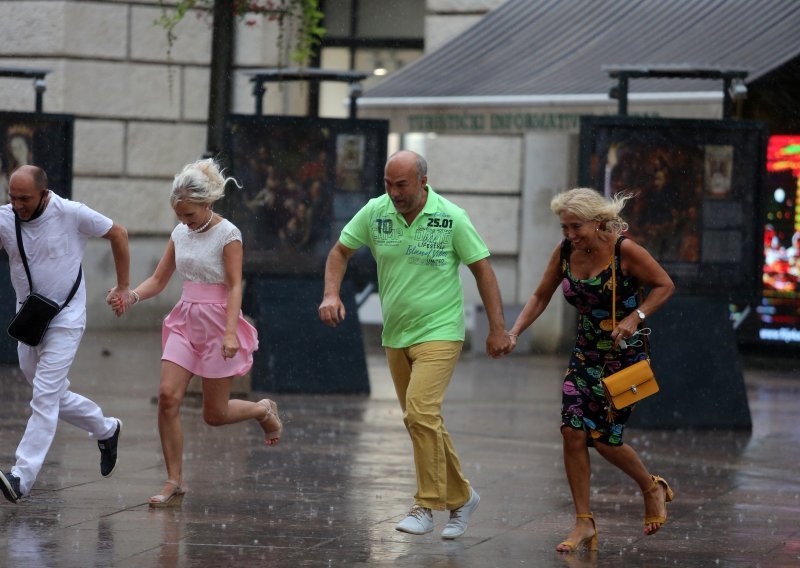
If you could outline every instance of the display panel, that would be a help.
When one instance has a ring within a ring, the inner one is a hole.
[[[53,115],[37,113],[0,112],[0,204],[8,203],[8,184],[10,176],[21,165],[36,165],[44,169],[48,176],[50,189],[65,198],[71,198],[73,142],[73,117],[68,115]]]
[[[9,179],[14,170],[23,165],[37,165],[47,171],[50,189],[64,198],[71,198],[73,146],[73,129],[74,119],[71,115],[13,112],[0,112],[0,206],[8,203]],[[14,303],[5,299],[15,297],[8,274],[8,258],[5,250],[0,250],[0,296],[3,300],[0,304],[0,321],[7,322],[14,316]],[[0,363],[17,363],[17,342],[13,340],[5,333],[0,333]]]
[[[223,206],[227,215],[242,231],[246,249],[244,269],[250,273],[280,275],[322,275],[327,254],[345,224],[371,198],[383,193],[383,171],[387,150],[388,120],[347,120],[303,117],[231,115],[227,121],[226,152],[230,162],[230,174],[242,184],[242,189],[229,188]],[[351,272],[359,272],[360,256],[351,262]]]
[[[765,342],[800,344],[800,211],[797,206],[800,199],[800,135],[776,135],[769,138],[766,167],[766,186],[762,199],[764,231],[763,236],[763,262],[761,300],[756,306],[755,317],[749,317],[742,331],[745,340],[758,340]]]
[[[623,191],[634,194],[622,214],[630,225],[628,235],[644,246],[664,267],[676,283],[676,293],[690,295],[713,295],[749,302],[757,296],[760,259],[760,227],[757,214],[763,179],[766,132],[763,123],[744,121],[723,121],[591,116],[581,118],[579,183],[610,195]]]

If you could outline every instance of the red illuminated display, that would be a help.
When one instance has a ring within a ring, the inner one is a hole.
[[[778,135],[770,137],[767,152],[767,182],[763,203],[765,215],[764,236],[763,295],[761,303],[757,308],[760,324],[758,335],[761,340],[794,343],[800,343],[800,209],[797,205],[800,200],[800,135]]]

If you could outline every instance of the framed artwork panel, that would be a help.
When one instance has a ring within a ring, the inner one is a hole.
[[[645,247],[662,265],[674,280],[679,294],[720,296],[746,301],[755,299],[759,287],[762,225],[758,222],[764,178],[764,162],[767,134],[763,123],[750,121],[692,120],[621,116],[581,117],[579,179],[581,185],[594,188],[608,196],[622,192],[634,195],[621,214],[630,226],[627,235]]]
[[[322,276],[328,251],[336,241],[342,228],[367,201],[383,192],[383,171],[387,150],[388,121],[328,119],[308,117],[232,115],[227,120],[226,153],[230,162],[230,173],[242,186],[240,190],[229,189],[224,204],[227,216],[242,230],[246,249],[245,270],[249,273],[291,276]],[[361,258],[360,254],[351,267],[357,272]]]
[[[70,115],[14,112],[0,112],[0,204],[8,203],[8,180],[14,170],[23,165],[36,165],[44,169],[48,176],[50,189],[64,198],[71,198],[73,147],[74,117]]]

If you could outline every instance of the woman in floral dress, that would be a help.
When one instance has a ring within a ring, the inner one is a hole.
[[[590,506],[590,462],[588,448],[593,447],[607,460],[631,477],[638,485],[644,497],[645,512],[644,533],[654,534],[666,521],[666,503],[673,499],[673,492],[663,478],[650,474],[633,448],[623,441],[624,425],[634,407],[614,411],[605,396],[601,382],[604,377],[647,357],[640,334],[645,318],[663,306],[674,290],[674,285],[665,271],[645,249],[622,235],[628,226],[619,214],[631,196],[621,194],[609,199],[592,189],[578,188],[558,195],[551,201],[551,209],[560,219],[564,240],[554,248],[541,281],[509,332],[515,347],[519,335],[541,315],[556,290],[561,287],[565,297],[578,310],[578,333],[563,384],[561,422],[565,468],[576,512],[576,523],[566,539],[557,546],[558,552],[572,552],[584,545],[595,551],[597,547],[597,530]],[[616,275],[616,318],[612,320],[612,266]],[[651,290],[642,302],[639,297],[640,286]]]

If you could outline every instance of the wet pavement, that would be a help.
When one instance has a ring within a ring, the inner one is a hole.
[[[396,532],[393,527],[409,509],[415,488],[411,448],[381,352],[370,352],[371,396],[276,395],[286,428],[280,446],[265,448],[261,429],[255,422],[216,428],[204,425],[197,402],[188,401],[184,409],[186,483],[190,489],[180,509],[150,510],[145,501],[165,480],[152,398],[157,393],[159,338],[158,332],[87,333],[71,376],[74,390],[97,400],[108,414],[124,419],[118,469],[110,479],[100,477],[97,444],[63,422],[32,495],[18,504],[0,503],[0,567],[92,567],[411,566],[439,567],[574,566],[800,566],[800,378],[791,364],[775,370],[745,365],[754,431],[649,431],[629,429],[626,436],[652,471],[667,478],[676,493],[667,524],[652,538],[642,535],[642,497],[628,478],[593,452],[593,509],[600,534],[600,552],[560,556],[553,549],[572,527],[572,508],[562,466],[558,411],[564,356],[513,356],[499,362],[464,352],[445,403],[445,418],[469,479],[482,498],[465,537],[447,542],[438,537],[447,513],[435,513],[436,531],[421,537]],[[0,466],[7,472],[26,421],[29,389],[14,366],[0,366],[5,404],[0,417]]]

